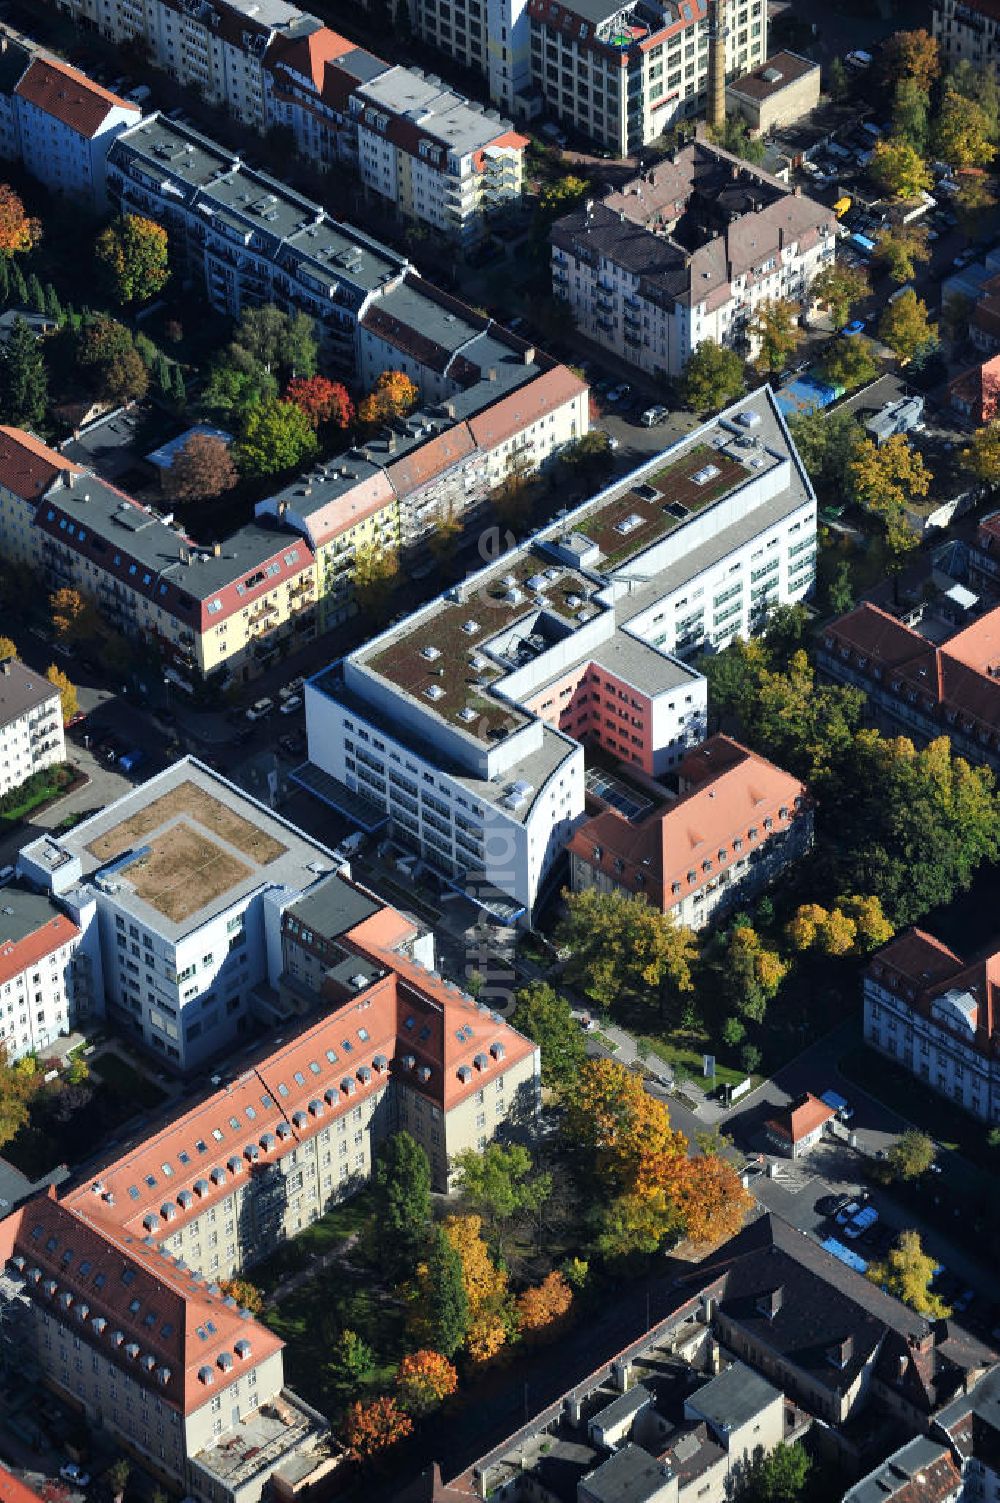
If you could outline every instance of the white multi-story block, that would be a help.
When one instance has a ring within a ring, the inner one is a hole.
[[[13,128],[12,138],[2,143],[4,154],[20,159],[31,174],[51,190],[83,198],[100,209],[105,203],[105,167],[108,150],[117,135],[141,119],[140,106],[120,98],[75,69],[46,56],[25,57],[26,67],[8,95]],[[8,65],[13,55],[15,43],[4,50]]]
[[[100,1003],[95,994],[84,928],[48,898],[19,883],[9,882],[0,887],[0,1029],[5,1057],[9,1060],[28,1054],[43,1054],[58,1038],[83,1022]]]
[[[707,341],[755,354],[750,323],[759,308],[780,298],[805,307],[813,279],[834,260],[836,235],[832,210],[706,142],[697,141],[598,202],[591,201],[556,222],[551,231],[553,292],[571,309],[577,327],[590,338],[654,376],[679,376],[697,345]]]
[[[931,33],[938,42],[943,62],[948,69],[963,61],[969,62],[977,69],[984,68],[996,72],[1000,57],[1000,18],[990,0],[931,0]]]
[[[332,856],[321,846],[190,757],[175,764],[62,836],[47,835],[23,848],[17,863],[21,878],[74,912],[95,905],[107,1012],[177,1070],[191,1069],[229,1045],[249,1027],[254,989],[281,974],[281,916],[285,908],[333,868]]]
[[[43,675],[29,669],[13,657],[0,661],[0,795],[15,789],[35,773],[65,760],[65,746],[60,693]]]
[[[864,974],[864,1035],[867,1043],[911,1073],[915,1079],[988,1124],[1000,1124],[1000,1065],[997,1048],[1000,1032],[995,999],[1000,973],[1000,952],[996,951],[970,964],[931,935],[911,929],[873,956]]]
[[[357,812],[359,797],[369,801],[372,828],[385,821],[443,877],[506,918],[530,911],[585,808],[584,740],[651,778],[670,771],[706,733],[706,681],[679,656],[759,630],[770,606],[802,599],[815,576],[815,497],[771,394],[765,390],[745,399],[503,558],[309,682],[306,697],[311,767],[301,776],[318,794]]]

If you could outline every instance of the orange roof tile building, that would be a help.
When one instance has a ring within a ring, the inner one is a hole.
[[[112,93],[73,67],[48,56],[32,56],[15,41],[7,44],[6,77],[17,73],[16,57],[24,68],[8,97],[14,136],[12,154],[19,157],[30,174],[53,191],[81,197],[100,210],[106,203],[105,166],[107,153],[116,136],[142,118],[139,105]]]
[[[699,929],[721,913],[750,899],[809,849],[812,841],[813,805],[804,784],[725,735],[715,735],[687,755],[678,769],[679,797],[651,810],[634,822],[617,808],[606,808],[579,827],[568,842],[572,889],[619,890],[646,897],[650,903],[688,927]]]
[[[905,734],[921,743],[942,735],[948,736],[956,752],[975,764],[984,763],[1000,771],[1000,607],[988,612],[938,646],[881,608],[865,603],[825,627],[817,647],[817,663],[830,678],[861,688],[879,711]]]
[[[872,957],[863,976],[865,1042],[909,1072],[919,1081],[987,1124],[1000,1125],[1000,948],[996,945],[969,961],[923,930],[913,928],[900,935]]]
[[[20,1340],[61,1395],[106,1428],[156,1476],[206,1503],[257,1503],[271,1478],[283,1498],[312,1485],[338,1461],[323,1419],[283,1386],[282,1341],[225,1293],[223,1286],[369,1181],[377,1147],[388,1133],[404,1127],[426,1150],[435,1189],[448,1189],[450,1161],[463,1149],[481,1149],[506,1125],[533,1121],[539,1096],[540,1050],[495,1013],[429,968],[433,950],[409,921],[332,865],[303,890],[273,884],[274,924],[268,943],[281,957],[257,1001],[273,1025],[265,1041],[234,1058],[226,1083],[119,1154],[93,1164],[58,1196],[54,1190],[26,1201],[0,1223],[6,1306]],[[153,779],[135,803],[113,810],[111,830],[124,826],[147,869],[135,875],[135,902],[165,901],[160,799],[186,789],[170,809],[171,831],[186,824],[263,863],[289,860],[271,848],[281,827],[251,816],[250,800],[224,814],[196,794],[221,793],[188,762],[173,782]],[[108,869],[101,878],[123,896],[129,863]],[[82,839],[104,855],[100,827],[91,822]],[[74,853],[49,851],[55,871]],[[72,887],[53,900],[72,904]]]
[[[765,1134],[771,1144],[780,1152],[793,1158],[797,1158],[809,1152],[821,1139],[828,1123],[836,1118],[836,1110],[812,1094],[807,1092],[790,1103],[787,1107],[767,1120],[765,1124]]]

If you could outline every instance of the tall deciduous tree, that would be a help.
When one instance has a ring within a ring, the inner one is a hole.
[[[314,320],[302,312],[286,313],[272,303],[245,309],[233,334],[233,345],[265,370],[272,373],[280,372],[289,377],[309,378],[316,373],[318,354]]]
[[[935,337],[935,327],[929,322],[927,306],[912,289],[908,289],[885,308],[879,323],[879,336],[902,359],[911,359]]]
[[[485,1222],[492,1251],[497,1258],[503,1259],[506,1238],[515,1221],[522,1215],[536,1215],[552,1194],[552,1177],[547,1173],[532,1173],[532,1159],[526,1148],[519,1144],[506,1145],[493,1141],[482,1151],[470,1149],[459,1152],[453,1160],[456,1186],[466,1202]]]
[[[516,1299],[520,1330],[524,1333],[551,1336],[561,1329],[572,1304],[573,1292],[564,1275],[557,1270],[553,1270],[536,1286],[527,1289]]]
[[[226,441],[214,435],[194,433],[176,453],[164,476],[164,489],[172,499],[182,502],[215,497],[233,488],[239,478]]]
[[[361,1459],[367,1459],[391,1447],[412,1433],[413,1422],[392,1396],[382,1395],[365,1404],[357,1400],[349,1406],[344,1427],[344,1437],[352,1455]]]
[[[900,226],[881,235],[876,257],[895,283],[904,284],[916,275],[917,265],[930,261],[931,253],[926,229],[920,225]]]
[[[395,370],[386,370],[379,375],[373,389],[358,405],[357,414],[359,421],[366,426],[376,426],[406,415],[416,406],[419,396],[418,389],[412,380],[403,372]]]
[[[804,1503],[806,1485],[811,1468],[811,1460],[800,1442],[787,1443],[782,1441],[768,1453],[758,1446],[736,1489],[736,1503]]]
[[[941,1298],[929,1288],[936,1266],[935,1259],[924,1252],[918,1231],[908,1230],[902,1233],[884,1262],[869,1263],[866,1275],[870,1281],[882,1287],[916,1311],[933,1319],[945,1319],[951,1314],[950,1309]]]
[[[342,430],[348,428],[354,419],[355,411],[354,405],[345,386],[320,375],[308,377],[296,377],[287,384],[286,397],[306,413],[314,427],[330,424]]]
[[[917,502],[929,493],[932,476],[920,453],[911,446],[904,434],[894,434],[879,447],[871,440],[865,439],[858,448],[850,466],[849,478],[856,501],[865,510],[883,522],[887,529],[903,526],[906,508],[911,502]]]
[[[893,134],[906,142],[923,156],[927,148],[929,129],[928,121],[929,99],[927,91],[914,78],[903,78],[896,83],[893,96],[892,118]]]
[[[863,431],[851,412],[839,411],[829,412],[817,411],[791,416],[789,425],[799,454],[815,487],[823,498],[842,498],[844,475],[857,447],[863,439]]]
[[[241,1309],[248,1310],[253,1314],[259,1316],[264,1310],[264,1299],[260,1289],[248,1280],[236,1278],[220,1280],[220,1288],[224,1297],[229,1297],[235,1300]]]
[[[59,691],[61,704],[61,713],[64,725],[79,709],[77,690],[68,677],[57,665],[51,664],[46,672],[46,679]]]
[[[862,268],[849,266],[845,263],[832,262],[819,273],[810,286],[810,296],[816,304],[827,309],[834,328],[839,329],[849,322],[852,305],[868,294],[869,288],[868,276]]]
[[[41,343],[23,318],[16,318],[7,342],[0,347],[0,409],[4,421],[15,426],[33,428],[43,422],[48,402],[48,379]]]
[[[270,400],[276,400],[278,395],[278,379],[241,350],[231,347],[229,354],[211,367],[201,398],[205,407],[229,420],[241,420],[250,409]]]
[[[471,1316],[466,1289],[462,1259],[455,1245],[439,1226],[433,1237],[427,1263],[421,1267],[418,1280],[421,1297],[421,1323],[432,1346],[451,1359],[464,1345],[468,1334]]]
[[[978,428],[973,432],[969,446],[962,453],[962,462],[965,468],[980,481],[991,488],[1000,487],[1000,420],[994,419],[987,424]]]
[[[511,1024],[539,1045],[541,1053],[542,1082],[565,1095],[571,1091],[586,1056],[586,1048],[580,1025],[573,1016],[569,1002],[545,982],[536,982],[517,993]]]
[[[668,998],[676,998],[692,990],[691,967],[697,953],[694,934],[642,898],[616,890],[604,893],[592,888],[576,893],[565,892],[566,913],[558,932],[559,943],[570,951],[566,975],[581,986],[589,997],[603,1005],[611,1005],[625,990],[647,1000],[659,1001],[662,1012]]]
[[[967,97],[947,83],[935,120],[933,136],[935,148],[941,158],[956,167],[987,167],[996,157],[996,147],[990,139],[993,127],[986,111],[974,100]]]
[[[399,558],[397,550],[374,541],[357,545],[355,552],[353,583],[354,597],[360,612],[371,621],[378,622],[383,619],[396,586],[399,569]]]
[[[455,1368],[448,1358],[436,1351],[426,1348],[404,1355],[397,1371],[396,1382],[399,1401],[409,1413],[421,1416],[428,1414],[457,1389],[458,1380]]]
[[[803,334],[798,322],[799,310],[796,304],[786,299],[778,299],[760,305],[750,321],[749,330],[751,338],[758,348],[754,363],[756,370],[774,375],[782,371],[801,341]]]
[[[79,640],[93,636],[97,629],[97,615],[92,604],[73,587],[61,587],[49,596],[50,617],[57,635],[64,640]]]
[[[741,397],[745,389],[745,373],[742,358],[733,350],[708,340],[700,343],[693,352],[684,371],[682,388],[684,402],[692,411],[701,414],[720,409]]]
[[[99,234],[96,245],[98,262],[110,278],[116,298],[121,304],[129,306],[148,300],[162,290],[170,276],[168,260],[168,238],[166,230],[153,220],[135,214],[125,214],[118,217]]]
[[[939,42],[924,29],[896,32],[885,41],[882,50],[882,59],[884,75],[889,83],[895,84],[904,79],[911,80],[926,93],[937,79],[941,71]]]
[[[918,152],[909,142],[899,138],[888,139],[884,137],[875,144],[869,168],[872,178],[884,191],[903,201],[908,201],[918,198],[922,192],[929,191],[933,185],[933,177],[929,168]]]
[[[0,1149],[13,1139],[29,1119],[31,1101],[41,1084],[42,1077],[30,1055],[14,1062],[9,1061],[5,1044],[0,1041]]]
[[[40,221],[29,216],[19,195],[8,184],[0,184],[0,256],[9,259],[14,255],[27,253],[37,245],[42,234]]]
[[[879,371],[879,364],[869,340],[860,336],[837,340],[823,359],[823,372],[827,380],[836,386],[841,386],[847,391],[853,390],[873,380]]]
[[[402,1277],[410,1276],[427,1243],[431,1218],[431,1173],[426,1151],[406,1130],[393,1133],[382,1146],[376,1162],[374,1178],[379,1194],[380,1208],[376,1229],[379,1256],[383,1269]]]
[[[233,455],[240,472],[249,476],[262,477],[301,467],[317,452],[318,444],[315,432],[309,420],[299,407],[290,401],[269,399],[245,411],[242,434],[233,449]]]
[[[506,1342],[515,1319],[506,1273],[494,1264],[481,1233],[481,1218],[475,1215],[447,1217],[442,1224],[443,1233],[460,1257],[469,1317],[469,1326],[466,1344],[470,1357],[476,1362],[484,1362],[494,1356]]]
[[[911,1128],[900,1135],[887,1154],[887,1160],[890,1171],[898,1178],[907,1181],[917,1179],[929,1170],[934,1161],[936,1151],[934,1141],[926,1134]]]

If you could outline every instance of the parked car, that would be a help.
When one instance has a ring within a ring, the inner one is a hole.
[[[133,771],[143,763],[145,759],[145,755],[141,748],[134,748],[120,755],[118,760],[118,764],[122,771],[129,772]]]
[[[819,1214],[829,1217],[835,1217],[851,1203],[851,1196],[842,1194],[838,1195],[832,1194],[820,1198],[816,1205],[816,1209]]]
[[[631,392],[631,386],[627,383],[620,383],[609,390],[607,394],[607,399],[609,403],[616,405],[626,400]]]
[[[291,680],[285,685],[279,688],[278,693],[279,699],[285,700],[292,696],[300,693],[304,685],[304,680],[302,676],[297,676]]]
[[[655,426],[664,421],[669,415],[669,409],[661,404],[656,404],[643,412],[641,418],[642,425],[648,428]]]
[[[854,1119],[854,1111],[847,1100],[836,1092],[828,1089],[819,1096],[823,1103],[835,1111],[839,1120],[848,1125]]]
[[[265,718],[274,710],[274,703],[272,699],[263,696],[246,710],[245,718],[254,723]]]
[[[89,1486],[91,1480],[89,1474],[76,1464],[68,1461],[60,1467],[59,1475],[62,1480],[77,1488],[84,1489]]]
[[[862,1207],[861,1202],[856,1199],[850,1199],[835,1215],[835,1221],[840,1226],[844,1226],[848,1223],[861,1211]]]
[[[279,707],[279,712],[283,715],[289,715],[295,713],[301,709],[303,705],[303,699],[301,694],[293,694],[285,698]]]
[[[856,1240],[876,1225],[880,1216],[873,1206],[865,1206],[844,1228],[844,1235],[850,1239]]]

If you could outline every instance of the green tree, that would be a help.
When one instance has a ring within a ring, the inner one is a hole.
[[[233,344],[266,371],[282,375],[286,378],[310,377],[316,373],[318,354],[314,320],[302,312],[286,313],[271,303],[258,307],[251,307],[244,310],[233,336]]]
[[[748,920],[738,918],[725,937],[717,943],[713,973],[725,1005],[742,1018],[759,1024],[763,1022],[768,1004],[776,995],[789,969],[778,953],[765,947]]]
[[[278,378],[255,361],[242,349],[236,350],[231,347],[229,354],[212,366],[201,395],[202,402],[208,410],[217,414],[224,420],[241,422],[251,408],[278,399]]]
[[[948,76],[948,87],[978,104],[985,114],[989,125],[989,139],[996,142],[1000,129],[1000,85],[991,66],[976,66],[968,59],[963,58],[954,65]]]
[[[935,329],[928,319],[927,306],[912,289],[908,289],[886,307],[878,324],[879,337],[903,360],[910,360],[935,337]]]
[[[936,1151],[934,1142],[928,1135],[916,1129],[908,1129],[895,1142],[887,1155],[887,1161],[892,1174],[897,1178],[908,1181],[918,1178],[927,1172],[934,1160]]]
[[[880,1286],[919,1313],[934,1319],[946,1319],[951,1313],[949,1307],[930,1288],[936,1265],[934,1258],[924,1252],[919,1235],[914,1229],[902,1232],[895,1246],[891,1249],[885,1262],[869,1264],[866,1275],[871,1282]]]
[[[558,929],[558,943],[570,951],[566,978],[580,985],[587,995],[603,1005],[612,1005],[625,991],[645,1000],[659,1000],[662,1015],[668,997],[675,999],[692,990],[691,967],[697,953],[694,934],[639,897],[633,897],[617,889],[605,894],[593,888],[576,893],[565,893],[566,913]]]
[[[829,609],[838,616],[847,613],[854,604],[854,591],[851,567],[847,560],[841,560],[828,587],[828,599]]]
[[[8,263],[9,267],[10,291],[10,301],[17,307],[23,308],[27,306],[28,300],[27,286],[23,272],[17,263]]]
[[[863,269],[850,266],[845,263],[831,262],[814,280],[810,287],[810,295],[815,303],[828,309],[833,327],[838,330],[844,327],[850,319],[852,305],[867,295],[870,289],[867,275]]]
[[[513,1026],[540,1046],[542,1083],[564,1094],[572,1090],[578,1072],[586,1056],[585,1042],[580,1026],[572,1014],[569,1002],[545,982],[536,982],[516,994],[516,1005],[510,1020]]]
[[[856,501],[865,510],[882,522],[891,545],[895,537],[908,530],[906,511],[908,504],[921,499],[929,493],[932,476],[920,453],[911,446],[905,435],[896,433],[879,446],[867,438],[858,446],[850,467],[848,477]]]
[[[758,350],[754,363],[756,370],[774,375],[782,371],[804,336],[798,322],[799,310],[796,304],[786,299],[777,299],[760,305],[749,323],[750,338]]]
[[[168,260],[168,239],[166,230],[153,220],[135,214],[124,214],[115,219],[98,237],[96,248],[98,262],[110,281],[117,299],[121,304],[130,306],[148,300],[162,290],[170,275]]]
[[[111,1465],[104,1476],[113,1498],[119,1499],[123,1496],[132,1472],[131,1463],[124,1457],[119,1457]]]
[[[883,233],[878,243],[877,258],[880,265],[886,270],[893,281],[900,285],[913,279],[916,274],[917,266],[930,260],[931,254],[926,228],[916,225],[902,225],[891,231]]]
[[[0,304],[6,305],[10,298],[11,293],[10,262],[6,257],[0,255]]]
[[[373,1348],[354,1330],[344,1329],[326,1368],[333,1387],[342,1398],[355,1398],[360,1390],[366,1389],[371,1383],[375,1374],[376,1364]]]
[[[736,1497],[739,1503],[799,1503],[805,1496],[804,1490],[811,1470],[811,1461],[801,1443],[797,1441],[790,1444],[781,1441],[769,1454],[758,1446],[737,1488]]]
[[[482,1217],[488,1232],[488,1240],[495,1258],[502,1263],[506,1239],[514,1222],[524,1215],[537,1215],[553,1192],[551,1175],[543,1173],[532,1174],[533,1164],[528,1150],[519,1144],[506,1145],[493,1141],[483,1150],[468,1149],[457,1154],[453,1161],[456,1187],[473,1211]]]
[[[737,400],[745,392],[745,373],[742,359],[735,351],[712,341],[703,341],[696,347],[685,368],[682,383],[683,401],[693,411],[702,414],[717,410]]]
[[[933,136],[934,146],[941,159],[956,167],[987,167],[996,157],[996,148],[990,138],[995,126],[982,106],[953,87],[949,81],[945,86],[942,98],[936,115]]]
[[[4,422],[20,427],[35,428],[43,422],[48,403],[48,378],[41,344],[24,319],[16,317],[8,341],[0,347],[0,410]]]
[[[29,306],[34,313],[45,314],[45,294],[41,281],[35,272],[31,272],[27,280],[27,289]]]
[[[863,432],[852,413],[839,411],[829,413],[817,412],[793,415],[788,423],[799,454],[815,487],[823,499],[842,499],[844,477],[857,449],[864,437]]]
[[[318,449],[318,440],[309,419],[298,406],[288,401],[270,399],[246,410],[241,436],[233,448],[233,457],[243,475],[261,477],[299,468],[314,456]]]
[[[383,1145],[376,1161],[374,1179],[379,1195],[379,1214],[376,1220],[376,1234],[379,1257],[383,1270],[401,1278],[410,1277],[426,1245],[431,1219],[431,1173],[426,1151],[405,1129],[392,1134]]]
[[[165,355],[159,353],[154,364],[152,372],[157,391],[164,397],[169,397],[172,385],[171,366]]]
[[[170,395],[171,399],[178,409],[183,409],[186,404],[187,397],[186,384],[182,368],[178,363],[174,363],[171,368],[171,374]]]
[[[873,380],[879,372],[879,364],[870,341],[860,336],[842,338],[835,342],[823,360],[823,371],[827,381],[836,386],[841,386],[847,391],[851,391]]]
[[[728,114],[723,124],[718,127],[709,127],[709,135],[714,142],[733,155],[752,164],[760,164],[766,154],[766,143],[761,136],[751,135],[748,125],[739,115]]]
[[[463,1345],[469,1332],[470,1314],[461,1255],[442,1228],[438,1227],[433,1238],[424,1287],[426,1307],[424,1316],[434,1349],[451,1359]]]
[[[918,198],[922,192],[929,191],[933,186],[933,177],[929,168],[914,147],[905,140],[881,137],[875,146],[869,168],[870,176],[885,192],[903,201],[908,201]]]
[[[929,97],[926,90],[914,78],[903,78],[896,84],[893,98],[892,121],[894,136],[904,141],[922,156],[926,153],[929,132],[928,121]]]
[[[62,324],[64,317],[64,312],[56,290],[52,283],[47,283],[44,292],[44,314],[57,325]]]
[[[850,86],[848,74],[843,62],[839,56],[835,56],[829,66],[827,80],[828,92],[835,103],[843,100],[849,92]]]

